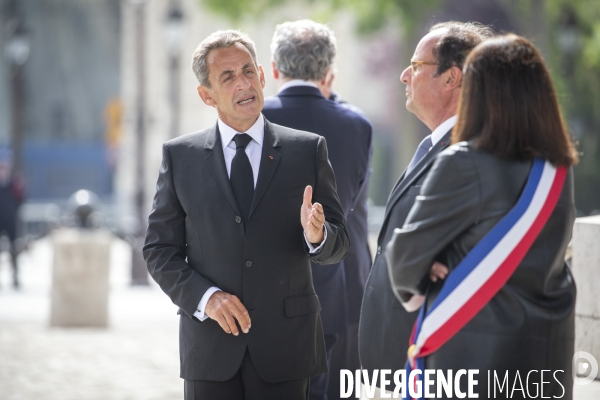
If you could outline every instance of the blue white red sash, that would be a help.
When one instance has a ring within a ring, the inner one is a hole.
[[[410,345],[406,368],[408,377],[412,369],[424,369],[424,357],[436,351],[473,318],[498,292],[511,276],[526,254],[544,226],[553,211],[562,191],[567,171],[565,167],[556,168],[542,159],[535,159],[527,182],[518,202],[470,252],[447,278],[442,289],[429,310],[425,311],[426,302],[421,308],[410,339]],[[416,385],[416,381],[408,383]]]

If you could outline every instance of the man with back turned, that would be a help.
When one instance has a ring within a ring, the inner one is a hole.
[[[330,377],[339,376],[340,371],[331,368],[331,356],[340,338],[348,332],[357,332],[362,293],[371,261],[367,245],[367,217],[359,220],[352,218],[355,208],[359,213],[365,208],[371,152],[372,128],[365,116],[323,96],[322,90],[333,76],[333,65],[337,49],[335,36],[328,26],[309,20],[282,23],[276,27],[271,46],[273,75],[279,87],[278,95],[266,99],[263,113],[270,121],[292,128],[316,133],[326,138],[331,162],[336,177],[337,189],[352,241],[352,246],[347,257],[343,262],[324,267],[314,263],[312,270],[314,286],[322,306],[322,320],[330,372],[311,379],[310,384],[310,400],[326,400]],[[357,345],[354,341],[355,358],[359,358]]]

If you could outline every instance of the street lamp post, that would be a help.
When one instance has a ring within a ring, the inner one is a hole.
[[[165,25],[165,36],[169,60],[169,76],[168,80],[169,92],[169,99],[171,115],[170,117],[169,134],[172,139],[180,135],[180,126],[179,122],[180,116],[180,67],[181,47],[183,36],[183,15],[180,0],[170,0]]]
[[[6,55],[10,62],[11,80],[11,91],[12,117],[11,136],[13,156],[13,175],[20,176],[22,173],[22,143],[24,130],[25,116],[24,73],[24,65],[29,56],[30,43],[29,32],[27,31],[21,18],[17,16],[10,20],[7,27],[8,41],[6,48]]]
[[[132,246],[132,267],[131,271],[132,285],[149,285],[147,268],[142,255],[142,249],[144,241],[146,223],[145,198],[145,159],[146,137],[146,108],[145,104],[146,94],[146,52],[145,44],[146,28],[145,24],[146,0],[132,0],[134,9],[135,75],[136,84],[135,103],[135,190],[134,201],[135,205],[137,226]]]

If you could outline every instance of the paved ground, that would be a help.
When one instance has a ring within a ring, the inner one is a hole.
[[[154,284],[147,288],[129,287],[128,268],[130,255],[127,245],[119,240],[114,242],[111,259],[110,327],[106,329],[61,329],[48,327],[52,252],[49,240],[42,240],[33,244],[32,248],[21,256],[23,288],[19,293],[8,287],[9,276],[6,253],[0,256],[0,400],[159,400],[182,399],[182,382],[178,376],[177,323],[176,308]],[[600,381],[576,388],[576,400],[600,400]]]

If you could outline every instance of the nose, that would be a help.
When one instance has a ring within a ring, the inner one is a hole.
[[[241,73],[240,78],[238,81],[239,84],[237,89],[244,90],[250,87],[251,85],[250,79],[246,76],[243,73],[242,75]]]
[[[411,76],[411,67],[409,66],[401,73],[400,80],[402,83],[407,84],[410,82]]]

